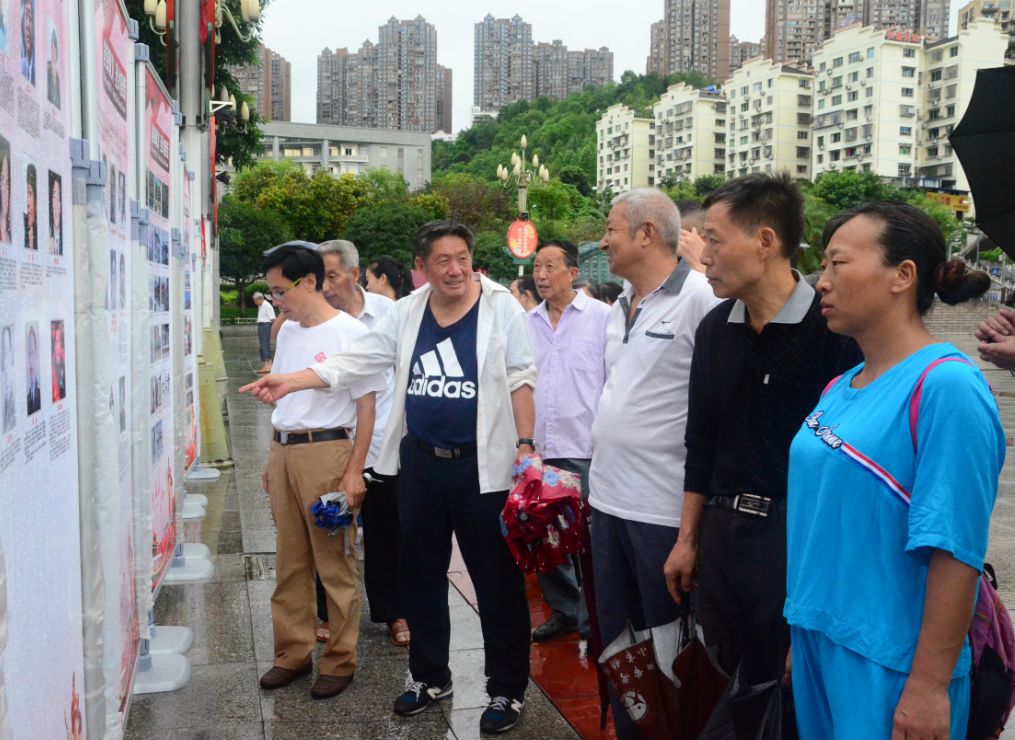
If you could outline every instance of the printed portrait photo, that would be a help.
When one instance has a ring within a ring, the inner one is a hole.
[[[32,84],[35,85],[35,59],[36,55],[35,32],[35,0],[20,0],[21,8],[21,17],[20,32],[21,48],[20,65],[21,75]]]
[[[49,170],[48,176],[49,180],[48,192],[49,196],[49,249],[51,254],[63,255],[63,224],[62,201],[62,177],[58,174]]]
[[[12,323],[0,328],[0,395],[2,395],[2,427],[4,435],[11,432],[16,424],[16,415],[14,381],[15,367],[14,342],[14,327]]]
[[[41,376],[38,322],[28,322],[25,327],[26,335],[25,345],[26,349],[26,360],[27,414],[30,416],[41,409]]]
[[[51,348],[52,370],[52,400],[56,402],[66,398],[66,358],[63,320],[51,321]]]
[[[0,53],[5,55],[9,53],[10,27],[9,29],[10,19],[8,4],[8,0],[0,0]]]
[[[58,109],[61,107],[60,49],[61,47],[56,25],[49,21],[48,28],[47,87],[47,100]]]
[[[11,226],[11,150],[9,141],[0,135],[0,244],[8,244],[12,243]]]
[[[37,171],[34,164],[29,163],[26,167],[25,174],[25,212],[23,216],[24,226],[24,245],[26,249],[38,250],[37,179]]]

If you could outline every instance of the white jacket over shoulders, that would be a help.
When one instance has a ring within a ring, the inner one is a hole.
[[[477,403],[477,450],[480,490],[484,493],[510,489],[516,450],[517,435],[510,394],[524,385],[535,387],[536,373],[524,310],[507,289],[477,273],[481,288],[476,343],[479,383]],[[310,367],[333,390],[344,390],[361,380],[393,367],[395,371],[395,385],[391,408],[375,469],[381,475],[396,475],[399,467],[399,445],[405,433],[405,403],[412,357],[425,309],[431,294],[431,286],[426,285],[401,300],[378,321],[371,332],[358,339],[350,349]]]

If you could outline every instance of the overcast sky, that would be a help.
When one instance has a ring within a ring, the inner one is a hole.
[[[533,42],[561,39],[569,49],[609,47],[614,53],[614,75],[617,80],[625,69],[644,74],[651,23],[663,17],[664,0],[492,0],[474,5],[440,0],[374,0],[363,3],[328,0],[274,0],[264,13],[263,43],[285,57],[292,65],[292,120],[315,123],[316,87],[316,58],[323,48],[347,48],[354,53],[367,38],[377,43],[379,26],[390,18],[409,19],[421,15],[437,28],[438,63],[453,70],[453,125],[455,132],[469,125],[473,94],[473,47],[474,27],[488,12],[498,19],[518,14],[532,26]],[[757,41],[763,35],[765,3],[760,0],[731,0],[731,30],[739,39]],[[952,0],[951,27],[953,34],[960,0]]]

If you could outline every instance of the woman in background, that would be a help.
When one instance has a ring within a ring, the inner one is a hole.
[[[384,295],[389,298],[396,301],[412,292],[414,287],[410,271],[390,256],[381,256],[367,267],[364,274],[366,282],[365,288],[368,292]]]

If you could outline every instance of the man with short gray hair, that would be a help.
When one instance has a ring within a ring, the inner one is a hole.
[[[270,372],[272,367],[271,338],[271,329],[276,317],[274,309],[261,292],[255,292],[252,297],[255,305],[258,309],[257,322],[260,358],[263,366],[258,370],[258,374],[265,374]]]
[[[410,633],[398,595],[397,571],[400,548],[397,475],[382,475],[373,468],[378,457],[392,402],[394,378],[393,370],[384,372],[386,388],[377,394],[374,433],[366,463],[367,493],[362,507],[364,548],[364,582],[372,622],[387,624],[391,641],[398,647],[409,647]],[[323,257],[325,272],[323,295],[330,305],[347,313],[371,329],[396,303],[386,296],[367,292],[359,285],[360,270],[358,249],[350,240],[332,240],[318,244],[318,251]],[[318,611],[321,622],[327,622],[327,611],[319,583],[318,596]]]
[[[660,190],[646,188],[627,192],[614,200],[599,248],[607,254],[610,271],[626,280],[627,286],[611,310],[606,336],[606,382],[592,429],[593,453],[590,475],[590,503],[592,507],[592,551],[597,613],[602,643],[607,646],[630,624],[636,629],[661,626],[678,618],[678,606],[669,596],[662,567],[677,538],[681,515],[689,378],[695,333],[700,320],[718,303],[704,275],[677,259],[681,221],[674,202]],[[615,694],[610,694],[618,740],[639,737],[639,733]]]

